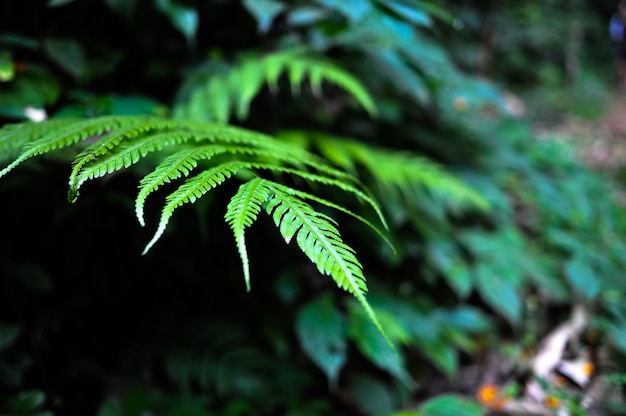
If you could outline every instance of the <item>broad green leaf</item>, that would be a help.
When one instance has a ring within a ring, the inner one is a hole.
[[[11,346],[16,340],[20,333],[20,327],[15,325],[0,325],[0,352],[1,352]]]
[[[478,290],[484,301],[492,307],[512,324],[517,325],[521,319],[523,306],[520,295],[515,285],[504,276],[499,275],[492,268],[485,264],[480,264],[474,269],[474,274]]]
[[[298,313],[296,320],[296,331],[302,347],[307,354],[313,361],[327,376],[331,387],[337,387],[339,373],[347,358],[347,344],[346,340],[347,336],[345,324],[340,312],[335,306],[331,297],[327,295],[323,295],[302,307]]]
[[[460,298],[465,298],[470,294],[472,287],[472,280],[468,265],[461,260],[461,256],[457,247],[454,242],[448,239],[434,239],[427,245],[427,254],[429,262],[435,266],[443,275],[447,282]]]
[[[285,5],[281,2],[274,0],[244,0],[243,3],[250,13],[254,15],[258,23],[258,30],[263,33],[268,31],[273,20],[277,15],[285,9]]]
[[[486,315],[477,309],[469,306],[461,306],[451,310],[440,310],[437,315],[448,324],[454,327],[470,332],[480,332],[489,330],[493,327],[492,323]]]
[[[435,340],[437,341],[422,342],[418,341],[421,350],[432,362],[439,369],[449,376],[451,376],[458,370],[458,354],[457,349],[448,342],[441,340]]]
[[[326,0],[317,0],[317,3],[321,4],[324,6],[338,11],[349,19],[354,23],[363,19],[367,16],[372,9],[372,3],[368,0],[353,0],[345,2],[344,1]]]
[[[448,283],[451,287],[461,299],[467,298],[471,293],[473,286],[471,272],[468,264],[459,261],[454,263],[445,276]]]
[[[355,343],[362,354],[378,367],[387,371],[404,383],[407,387],[411,387],[414,382],[406,369],[403,357],[400,352],[394,351],[377,328],[359,306],[359,305],[351,301],[349,309],[348,334]],[[405,341],[409,338],[408,334],[392,316],[384,311],[376,310],[376,315],[390,338],[391,342]]]
[[[199,17],[198,12],[194,9],[189,7],[176,5],[171,5],[167,12],[166,12],[172,23],[176,28],[185,38],[190,45],[195,44],[195,38],[199,24]]]
[[[382,3],[399,16],[403,19],[418,26],[430,26],[432,23],[430,16],[419,9],[415,7],[415,4],[410,5],[406,4],[405,5],[406,1],[398,0],[382,0]]]
[[[571,286],[576,293],[590,300],[596,297],[600,290],[600,283],[599,278],[595,275],[590,266],[580,255],[568,261],[565,266],[565,274]]]
[[[349,382],[350,390],[358,407],[362,410],[364,415],[386,415],[399,405],[388,382],[380,380],[368,375],[362,375],[358,374],[350,377]]]
[[[481,416],[486,412],[479,404],[472,400],[456,395],[442,395],[429,400],[424,403],[420,406],[416,415],[423,416]]]
[[[199,24],[199,16],[197,11],[193,8],[175,3],[170,0],[154,0],[154,3],[159,10],[170,19],[172,24],[185,38],[190,46],[195,44],[195,38]]]
[[[46,52],[50,58],[66,72],[75,78],[79,79],[85,76],[87,67],[86,64],[86,58],[83,50],[79,43],[72,39],[48,38],[43,41]]]
[[[97,414],[97,416],[124,416],[118,399],[110,398],[105,401],[105,402],[101,404]]]
[[[298,8],[294,10],[288,14],[287,19],[289,25],[294,26],[306,26],[315,23],[328,17],[329,13],[328,11],[322,8],[314,7],[307,7],[303,6]]]

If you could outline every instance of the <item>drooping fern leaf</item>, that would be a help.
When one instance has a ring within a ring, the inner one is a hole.
[[[102,117],[102,118],[62,123],[53,122],[37,123],[22,123],[22,127],[12,128],[8,125],[0,130],[0,142],[9,143],[22,142],[24,137],[38,138],[34,140],[30,140],[24,144],[21,154],[11,163],[0,171],[0,177],[5,175],[20,164],[30,158],[50,152],[54,150],[69,146],[92,137],[98,136],[112,130],[122,127],[130,119],[122,117]]]
[[[317,267],[321,274],[332,276],[337,285],[353,295],[360,303],[371,320],[386,338],[385,332],[366,298],[367,288],[362,266],[356,257],[353,249],[344,243],[333,219],[328,216],[313,209],[310,205],[293,195],[288,194],[277,188],[272,188],[272,194],[266,205],[266,210],[272,217],[287,244],[295,237],[298,245],[305,254]]]
[[[238,191],[232,198],[228,205],[225,219],[233,231],[243,267],[246,286],[248,291],[250,290],[250,279],[249,262],[245,240],[245,228],[249,227],[253,224],[270,194],[270,190],[265,180],[260,178],[255,178],[245,183],[239,187]]]
[[[175,210],[184,205],[192,203],[227,180],[236,177],[244,182],[229,203],[225,218],[233,231],[243,267],[246,286],[250,288],[250,274],[244,233],[263,209],[271,215],[287,244],[294,236],[299,246],[321,273],[332,277],[337,284],[355,296],[381,331],[381,327],[365,298],[366,285],[362,267],[351,248],[342,241],[335,220],[317,211],[304,200],[309,200],[338,210],[362,221],[384,237],[383,233],[367,220],[346,208],[313,194],[278,182],[285,176],[297,179],[294,183],[328,186],[346,192],[372,207],[384,224],[384,219],[377,203],[355,177],[302,148],[260,133],[225,125],[204,122],[160,119],[156,117],[117,116],[75,121],[50,121],[39,124],[27,123],[0,128],[0,149],[12,149],[22,145],[22,150],[9,165],[0,171],[1,177],[27,159],[66,147],[75,146],[79,150],[73,160],[69,183],[69,195],[72,202],[78,197],[78,191],[85,182],[128,168],[141,160],[150,161],[143,169],[152,166],[153,170],[141,179],[135,203],[136,214],[140,223],[144,224],[144,206],[148,197],[165,184],[186,179],[166,196],[155,233],[144,249],[144,253],[151,249],[164,233]],[[262,177],[269,174],[274,175],[274,181]]]
[[[144,207],[147,197],[158,189],[163,185],[171,182],[184,176],[188,176],[191,171],[197,167],[197,161],[202,158],[209,159],[215,155],[226,152],[225,146],[216,145],[206,146],[192,147],[181,150],[167,157],[151,172],[141,179],[138,194],[135,201],[135,207],[136,215],[141,225],[145,226],[144,215]]]
[[[180,104],[175,110],[176,117],[221,122],[227,122],[234,111],[239,119],[246,118],[251,102],[266,84],[273,91],[278,90],[278,81],[283,74],[287,75],[293,93],[298,95],[302,83],[308,78],[313,94],[321,95],[322,84],[325,82],[333,84],[341,88],[372,116],[377,113],[374,101],[362,83],[348,72],[334,65],[322,57],[302,50],[279,51],[260,57],[253,55],[244,57],[241,61],[227,72],[214,74],[208,78],[205,84],[198,87],[194,90],[189,101]]]
[[[395,150],[386,149],[369,145],[349,139],[321,134],[311,134],[307,132],[291,132],[285,133],[285,137],[295,137],[299,141],[309,141],[325,158],[341,168],[357,174],[357,165],[364,167],[378,183],[380,187],[391,193],[398,191],[406,195],[414,193],[417,187],[423,187],[433,194],[443,196],[445,200],[461,205],[473,206],[485,210],[488,206],[487,201],[479,194],[442,166],[425,157],[411,153]]]
[[[105,152],[100,151],[100,156],[108,156],[104,158],[99,158],[95,156],[88,161],[84,158],[76,158],[69,180],[71,193],[70,200],[74,197],[78,195],[79,189],[87,180],[94,179],[124,168],[128,168],[149,154],[165,147],[184,142],[188,138],[188,133],[170,132],[147,136],[142,140],[137,140],[121,144],[112,152],[112,148]]]
[[[143,254],[147,253],[150,249],[162,235],[175,209],[186,203],[192,203],[207,192],[216,187],[232,176],[240,169],[248,166],[250,164],[243,162],[229,162],[203,171],[194,177],[189,179],[175,191],[167,197],[165,205],[162,210],[161,215],[157,229],[153,237],[144,249]]]
[[[14,157],[25,144],[40,138],[46,134],[49,130],[49,125],[53,125],[58,128],[75,124],[76,120],[70,119],[55,119],[42,124],[33,122],[27,123],[13,124],[5,126],[1,132],[0,137],[0,156],[2,159],[12,157]]]
[[[365,224],[387,243],[391,249],[395,251],[395,249],[393,245],[386,235],[377,227],[368,220],[361,216],[342,206],[307,192],[302,191],[293,188],[289,188],[274,182],[273,187],[278,189],[285,193],[294,195],[304,200],[310,200],[334,209],[350,216]]]

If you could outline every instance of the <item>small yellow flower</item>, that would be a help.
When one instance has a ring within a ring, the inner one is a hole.
[[[584,364],[582,368],[583,373],[587,376],[591,376],[593,373],[595,369],[594,366],[594,364],[590,362],[588,362]]]
[[[557,408],[560,404],[560,400],[557,398],[553,396],[549,396],[544,400],[544,404],[549,408],[553,408],[551,409]]]
[[[502,409],[508,400],[508,398],[502,396],[500,390],[496,385],[492,384],[483,384],[479,389],[476,395],[479,402],[483,405],[489,408],[494,410],[498,410]]]

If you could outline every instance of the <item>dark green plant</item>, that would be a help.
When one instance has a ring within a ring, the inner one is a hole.
[[[21,319],[4,303],[6,322],[19,329],[12,348],[34,358],[43,344],[44,358],[21,365],[16,354],[0,358],[22,379],[0,381],[13,389],[46,389],[32,368],[41,368],[59,383],[70,381],[63,371],[78,350],[89,363],[111,362],[113,375],[138,374],[123,391],[110,389],[92,401],[104,416],[146,411],[162,414],[319,414],[364,412],[368,414],[422,414],[483,413],[473,400],[456,394],[429,398],[447,392],[474,393],[454,379],[459,370],[505,338],[538,340],[551,319],[533,320],[532,313],[583,302],[596,304],[601,319],[594,323],[623,351],[620,269],[623,250],[621,212],[613,208],[608,182],[584,168],[562,147],[536,141],[526,122],[508,119],[498,87],[458,71],[437,33],[454,29],[453,11],[427,1],[378,0],[343,3],[322,0],[298,3],[278,1],[206,2],[144,1],[90,3],[106,22],[129,25],[114,33],[89,26],[91,37],[75,37],[65,26],[48,39],[9,25],[20,36],[0,37],[2,50],[0,93],[17,99],[8,111],[0,101],[0,117],[22,119],[25,105],[47,108],[52,117],[43,123],[8,123],[0,130],[1,190],[9,202],[1,219],[16,224],[27,215],[26,230],[2,235],[8,248],[0,263],[15,305],[30,305]],[[40,5],[51,22],[73,11],[77,33],[86,30],[92,11],[77,0]],[[19,94],[35,79],[28,73],[33,53],[57,94],[25,97]],[[93,46],[115,57],[106,68],[88,52]],[[152,237],[128,221],[133,211],[141,225],[155,224]],[[52,409],[56,396],[73,397],[70,392],[46,388]],[[68,204],[56,197],[69,175]],[[239,278],[242,269],[246,288],[255,275],[254,291],[247,296]],[[100,334],[99,342],[83,346],[92,330]],[[28,234],[42,236],[36,246],[29,248]],[[140,304],[145,318],[129,312]],[[295,256],[294,244],[306,255]]]

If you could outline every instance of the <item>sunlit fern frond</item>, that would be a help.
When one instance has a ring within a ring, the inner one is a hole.
[[[362,267],[351,248],[342,241],[334,219],[312,208],[305,200],[332,208],[358,219],[374,229],[381,237],[383,233],[363,217],[318,195],[293,187],[305,185],[317,191],[327,187],[344,192],[371,207],[384,224],[384,219],[376,201],[354,176],[300,147],[264,134],[222,124],[194,121],[174,120],[140,116],[114,116],[74,121],[50,121],[7,126],[0,129],[1,149],[23,148],[0,173],[0,178],[29,158],[67,147],[75,149],[70,175],[69,186],[70,201],[75,202],[83,183],[126,169],[143,160],[148,161],[138,172],[153,169],[140,179],[135,204],[136,215],[140,223],[144,224],[144,206],[149,196],[169,183],[175,186],[165,197],[155,233],[144,249],[145,254],[162,237],[176,209],[186,204],[190,204],[231,178],[244,182],[229,203],[225,219],[233,231],[243,266],[246,286],[250,285],[250,274],[244,232],[256,219],[262,209],[272,216],[287,244],[295,236],[298,245],[321,273],[332,277],[336,283],[356,297],[376,324],[382,330],[365,298],[366,285]],[[289,185],[280,182],[289,177]],[[184,181],[176,187],[177,181]]]
[[[209,191],[221,184],[236,173],[243,168],[249,167],[250,163],[233,161],[221,164],[215,167],[204,170],[195,176],[186,180],[187,181],[166,198],[166,203],[163,208],[157,229],[152,239],[146,246],[143,253],[147,253],[151,248],[163,234],[170,219],[175,209],[187,203],[192,203]]]
[[[266,204],[266,210],[272,217],[282,236],[288,245],[295,236],[297,244],[305,254],[317,267],[322,274],[331,276],[337,285],[353,295],[361,304],[368,316],[386,338],[385,333],[374,312],[366,299],[367,286],[362,266],[356,257],[353,249],[343,242],[334,220],[328,216],[315,210],[308,204],[295,196],[276,187],[271,189],[271,195]]]
[[[59,119],[57,120],[50,120],[46,123],[42,124],[33,122],[8,125],[4,127],[0,136],[0,156],[8,158],[14,156],[25,144],[41,137],[49,130],[48,124],[54,124],[58,128],[74,124],[77,121],[73,119]]]
[[[251,55],[245,57],[229,71],[225,73],[215,73],[208,77],[206,83],[195,88],[188,102],[181,103],[175,110],[178,117],[220,122],[227,122],[234,112],[240,120],[247,116],[252,101],[266,84],[272,92],[278,90],[279,80],[285,74],[291,87],[292,93],[297,94],[301,91],[301,85],[307,78],[314,94],[321,95],[323,83],[334,84],[344,91],[372,116],[377,113],[375,102],[363,84],[347,71],[333,64],[321,56],[301,50],[292,50],[271,53],[262,57]]]
[[[250,279],[249,262],[245,240],[245,229],[253,224],[270,194],[270,189],[266,180],[259,178],[255,178],[241,185],[236,193],[231,199],[228,205],[225,219],[230,226],[234,234],[237,246],[242,262],[246,287],[250,291]]]
[[[372,230],[381,238],[395,251],[394,246],[381,229],[376,226],[370,221],[365,218],[342,206],[310,193],[302,191],[297,189],[286,187],[282,184],[274,183],[273,187],[285,193],[293,195],[303,200],[309,200],[336,210],[348,215],[367,225]]]
[[[325,159],[354,174],[358,172],[357,166],[362,166],[367,170],[380,187],[388,192],[398,192],[407,195],[415,192],[416,188],[422,187],[428,190],[431,194],[443,196],[446,200],[462,206],[471,206],[486,210],[488,202],[479,194],[446,168],[423,156],[408,152],[382,148],[349,139],[322,134],[311,134],[307,132],[287,132],[286,137],[292,136],[300,140],[304,137],[316,148]]]
[[[5,146],[9,146],[13,143],[23,144],[21,152],[10,164],[0,171],[0,177],[5,175],[20,164],[30,158],[72,145],[90,138],[121,128],[128,123],[133,123],[133,118],[123,117],[102,117],[102,118],[83,120],[76,120],[69,122],[48,121],[43,123],[21,123],[21,127],[8,125],[0,129],[0,140]],[[28,141],[24,142],[25,137],[29,137]]]

